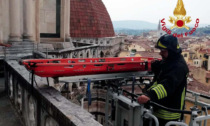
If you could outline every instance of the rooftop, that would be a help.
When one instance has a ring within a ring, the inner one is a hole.
[[[188,90],[193,90],[191,91],[197,92],[202,94],[207,95],[209,96],[210,94],[209,90],[210,92],[210,86],[208,85],[206,85],[197,81],[194,77],[192,80],[193,81],[190,81],[187,87]]]
[[[148,57],[161,58],[161,57],[158,52],[153,52],[143,51],[139,51],[135,53],[138,54],[139,54],[143,57]]]
[[[101,0],[71,0],[71,7],[70,12],[71,10],[70,17],[70,36],[73,37],[88,37],[86,38],[92,37],[96,38],[105,37],[111,37],[115,36],[115,35],[111,19],[106,9],[106,8]]]

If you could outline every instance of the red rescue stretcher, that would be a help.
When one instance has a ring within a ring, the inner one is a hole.
[[[89,75],[95,74],[116,73],[126,72],[137,71],[151,71],[151,61],[156,60],[158,60],[154,58],[144,57],[114,57],[110,58],[81,58],[61,59],[31,59],[23,60],[22,62],[28,70],[33,70],[34,73],[39,76],[44,77],[58,77],[68,76]]]

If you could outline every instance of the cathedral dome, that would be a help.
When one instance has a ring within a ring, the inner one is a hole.
[[[115,35],[114,32],[113,26],[111,20],[111,19],[107,11],[105,6],[101,0],[71,0],[70,7],[70,36],[73,37],[79,37],[88,38],[92,37],[96,38],[107,37],[112,37]]]

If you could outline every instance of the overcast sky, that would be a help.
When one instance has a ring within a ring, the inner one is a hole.
[[[110,16],[111,16],[112,21],[127,20],[138,20],[147,21],[153,23],[158,23],[159,19],[163,19],[164,18],[168,20],[170,15],[174,17],[173,12],[176,6],[178,0],[102,0],[106,7]],[[185,9],[187,13],[186,16],[191,16],[192,22],[189,24],[195,24],[196,17],[197,18],[199,18],[201,24],[210,24],[210,0],[183,0]]]

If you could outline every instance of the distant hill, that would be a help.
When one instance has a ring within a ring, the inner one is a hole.
[[[158,28],[158,24],[152,23],[145,21],[128,20],[123,20],[121,21],[114,21],[112,22],[114,27],[115,33],[119,34],[136,35],[140,35],[145,32],[149,32],[151,30],[157,30]],[[195,32],[194,31],[193,35],[205,35],[210,34],[210,25],[206,24],[199,24],[199,26]],[[195,25],[188,25],[190,28],[190,30],[186,30],[185,28],[179,29],[174,29],[173,28],[172,33],[176,33],[179,34],[191,31],[194,26]],[[165,26],[168,28],[170,28],[170,26]]]
[[[132,35],[141,35],[143,33],[151,31],[149,30],[140,30],[126,29],[115,29],[115,33],[118,34]]]
[[[130,20],[122,20],[120,21],[112,21],[113,25],[115,30],[127,29],[138,30],[157,30],[158,26],[158,22],[157,24],[148,22],[146,21]],[[199,28],[204,27],[210,26],[209,24],[199,24]],[[194,24],[192,24],[190,25],[187,26],[194,27]],[[169,27],[171,26],[166,26]]]
[[[121,20],[123,21],[113,21],[113,25],[115,30],[127,29],[140,30],[156,30],[158,28],[158,24],[148,22],[144,21],[127,20],[126,20]]]

